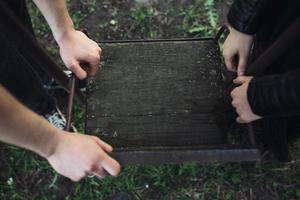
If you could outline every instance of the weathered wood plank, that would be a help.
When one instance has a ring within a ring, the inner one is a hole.
[[[158,151],[143,151],[115,152],[112,156],[119,161],[122,166],[127,165],[143,165],[169,163],[177,164],[182,163],[188,162],[203,163],[221,161],[232,162],[232,161],[236,162],[247,161],[257,161],[260,157],[259,153],[257,149],[226,149],[228,150],[221,149],[207,150],[204,149],[200,150],[188,150],[182,151],[178,150]]]
[[[101,45],[103,50],[102,71],[95,77],[88,80],[87,115],[87,132],[99,136],[104,140],[112,144],[115,148],[161,146],[186,146],[215,145],[224,143],[224,136],[216,125],[216,115],[215,105],[221,97],[221,81],[219,53],[217,45],[212,40],[200,40],[196,41],[137,42],[113,43],[105,43]]]
[[[101,138],[105,138],[105,140],[114,146],[121,147],[131,147],[154,146],[164,146],[168,144],[168,146],[194,145],[219,144],[221,139],[219,134],[215,134],[219,132],[217,127],[212,125],[214,123],[214,116],[211,114],[193,114],[185,114],[172,115],[142,116],[125,116],[121,117],[95,118],[89,122],[97,125],[94,127],[90,126],[89,129],[92,133],[97,133]]]

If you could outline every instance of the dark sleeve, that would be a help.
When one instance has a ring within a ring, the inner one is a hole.
[[[230,9],[227,18],[230,25],[235,29],[243,33],[248,34],[255,34],[259,28],[261,24],[263,15],[270,9],[271,1],[272,0],[235,0]]]
[[[284,74],[267,76],[258,78],[253,78],[250,82],[247,93],[250,106],[253,112],[258,115],[265,117],[287,116],[300,115],[300,69],[297,69]]]

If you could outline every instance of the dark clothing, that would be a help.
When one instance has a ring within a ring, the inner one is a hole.
[[[25,0],[0,0],[3,1],[8,7],[22,23],[23,24],[33,33],[33,31],[30,17],[28,13]]]
[[[55,104],[53,99],[47,93],[44,88],[39,75],[41,73],[37,66],[32,66],[29,60],[25,58],[18,48],[18,46],[14,44],[14,41],[8,40],[6,35],[5,30],[1,30],[0,35],[0,42],[1,46],[0,51],[0,84],[2,85],[9,91],[22,103],[37,113],[42,115],[50,113],[54,108]],[[31,23],[27,10],[26,5],[24,0],[8,0],[4,1],[7,5],[13,12],[17,17],[26,27],[33,34]],[[16,33],[14,37],[18,37],[18,35],[23,33]]]
[[[233,4],[229,12],[228,16],[228,20],[231,26],[242,33],[251,34],[251,35],[257,33],[262,24],[262,20],[269,9],[267,9],[269,3],[273,1],[271,0],[236,0]]]
[[[264,76],[258,77],[254,77],[251,81],[248,88],[248,101],[254,113],[264,117],[262,124],[266,137],[277,157],[283,161],[288,160],[287,141],[289,136],[300,130],[297,125],[300,119],[300,39],[294,45],[290,47],[288,51],[282,56],[265,71]],[[284,1],[278,0],[236,0],[233,4],[228,15],[228,21],[231,26],[242,33],[251,34],[255,35],[253,51],[252,56],[252,60],[256,59],[264,51],[287,29],[296,18],[300,17],[300,0],[288,0]],[[299,137],[300,133],[296,133]]]

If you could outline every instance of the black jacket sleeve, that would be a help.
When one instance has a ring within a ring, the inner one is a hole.
[[[277,75],[272,75],[266,76],[259,78],[253,78],[250,82],[247,93],[250,106],[253,112],[258,115],[265,117],[276,117],[280,116],[284,117],[287,116],[300,115],[300,69],[296,69],[283,74]]]
[[[273,2],[270,0],[235,0],[230,9],[227,18],[230,25],[237,30],[243,33],[248,34],[255,34],[261,25],[263,16],[267,13],[268,9],[268,7]]]

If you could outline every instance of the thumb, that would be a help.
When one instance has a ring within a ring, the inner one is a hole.
[[[232,81],[236,84],[240,84],[239,85],[243,84],[248,81],[249,77],[245,76],[238,76],[237,78]]]

